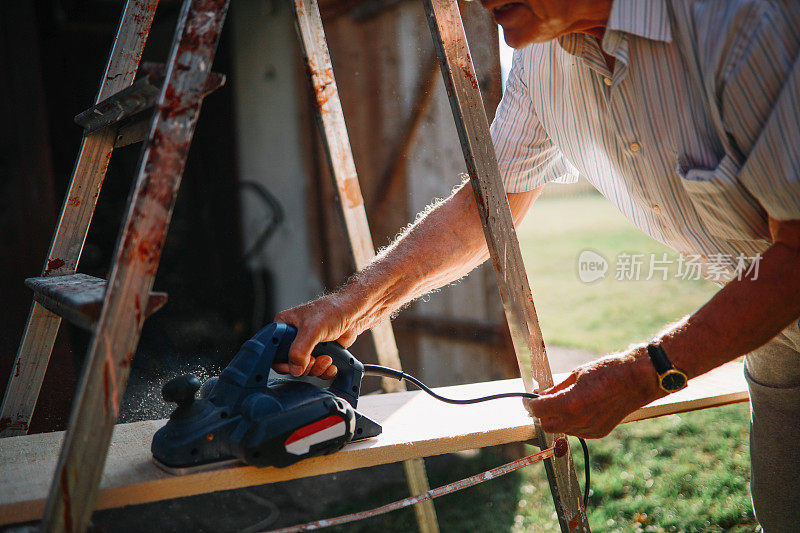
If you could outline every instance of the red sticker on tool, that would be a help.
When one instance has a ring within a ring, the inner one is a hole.
[[[346,425],[344,420],[338,416],[333,415],[303,427],[293,432],[285,442],[286,451],[294,455],[303,455],[309,452],[311,446],[342,436],[346,435]]]

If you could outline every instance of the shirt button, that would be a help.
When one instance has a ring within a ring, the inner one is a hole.
[[[652,206],[655,213],[660,215],[662,212],[662,211],[661,207],[657,204],[656,204]]]
[[[612,79],[608,77],[604,77],[603,80],[606,86],[611,86],[612,84]]]
[[[629,144],[629,150],[632,152],[639,152],[641,148],[640,144],[639,143],[634,141]]]

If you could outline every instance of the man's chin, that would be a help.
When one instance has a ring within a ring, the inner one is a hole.
[[[555,39],[557,35],[535,30],[528,26],[503,28],[503,38],[508,46],[512,48],[524,48],[530,44],[537,43],[543,43]]]
[[[510,29],[503,28],[503,34],[505,42],[509,46],[516,49],[521,49],[535,42],[534,36],[530,34],[530,32],[517,28],[508,28]]]

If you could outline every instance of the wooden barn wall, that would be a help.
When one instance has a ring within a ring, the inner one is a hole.
[[[406,154],[404,176],[383,203],[379,203],[387,169],[391,167],[420,87],[435,64],[433,46],[421,2],[407,0],[370,17],[339,16],[325,22],[336,77],[375,244],[379,247],[387,245],[410,220],[435,198],[445,197],[460,182],[465,166],[440,72],[435,73],[431,100]],[[394,320],[403,365],[436,386],[517,376],[516,362],[510,347],[494,274],[487,263],[461,281],[411,305]],[[321,276],[329,288],[340,284],[351,271],[344,232],[335,212],[335,199],[324,159],[318,148],[313,196],[309,200],[312,225],[319,228]],[[475,2],[464,2],[460,6],[490,121],[501,96],[497,27],[483,8]],[[369,348],[362,342],[356,348],[364,352]]]

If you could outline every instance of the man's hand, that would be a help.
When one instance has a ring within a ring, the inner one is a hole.
[[[330,356],[311,357],[310,353],[319,342],[336,341],[346,348],[353,344],[358,333],[350,324],[351,320],[338,301],[336,294],[331,294],[308,303],[279,313],[273,321],[286,323],[296,327],[298,332],[290,348],[289,355],[289,364],[283,363],[274,365],[275,371],[283,373],[290,373],[294,376],[317,376],[323,379],[332,379],[338,370],[333,364]]]
[[[525,400],[526,406],[530,413],[541,419],[542,428],[549,433],[564,433],[586,438],[599,438],[606,435],[630,413],[664,394],[657,385],[657,376],[644,347],[637,347],[629,352],[609,356],[586,364],[574,370],[566,380],[540,393],[540,398]]]

